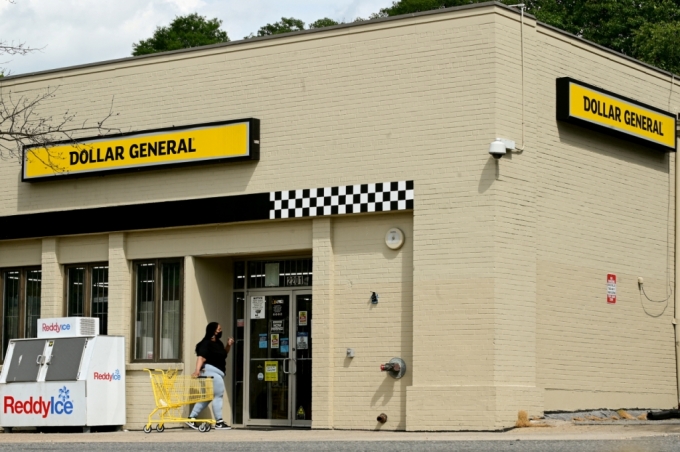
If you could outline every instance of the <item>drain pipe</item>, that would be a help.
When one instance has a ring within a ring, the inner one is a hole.
[[[680,267],[679,263],[680,243],[680,194],[679,185],[680,179],[679,175],[680,171],[680,160],[676,151],[675,160],[675,250],[675,283],[674,306],[674,316],[672,321],[674,328],[675,336],[676,370],[678,406],[680,410],[680,327],[678,324],[678,318],[680,318]],[[680,129],[676,121],[676,130]]]

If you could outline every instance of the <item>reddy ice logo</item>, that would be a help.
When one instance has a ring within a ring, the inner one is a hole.
[[[104,373],[94,372],[93,376],[94,380],[100,380],[112,382],[115,381],[120,381],[121,377],[120,373],[118,369],[117,369],[112,373]]]
[[[43,332],[54,332],[58,334],[62,331],[67,331],[71,329],[71,325],[67,323],[68,324],[61,324],[61,325],[55,322],[56,323],[46,324],[48,323],[43,323],[41,328]]]
[[[26,400],[22,401],[18,400],[11,396],[5,396],[3,405],[4,409],[4,414],[27,414],[40,415],[43,419],[50,415],[71,415],[74,409],[72,401],[70,399],[70,390],[65,386],[59,390],[59,393],[56,399],[52,397],[46,400],[41,396],[38,398],[30,397]]]

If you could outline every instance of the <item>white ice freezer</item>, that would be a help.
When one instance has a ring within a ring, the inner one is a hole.
[[[0,378],[0,426],[6,429],[14,427],[81,426],[87,431],[91,426],[122,426],[126,423],[125,370],[125,337],[98,335],[98,318],[73,318],[43,319],[38,320],[39,337],[35,339],[16,339],[9,342]]]

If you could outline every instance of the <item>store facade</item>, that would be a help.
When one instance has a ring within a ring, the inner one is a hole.
[[[193,369],[195,347],[209,321],[218,321],[237,342],[228,360],[224,417],[236,426],[281,426],[350,429],[427,430],[492,430],[513,426],[519,409],[532,413],[602,408],[667,408],[678,404],[673,313],[675,202],[675,116],[680,100],[670,75],[536,22],[512,9],[490,3],[293,34],[5,78],[0,90],[29,95],[58,85],[57,96],[43,105],[40,113],[58,115],[67,109],[96,120],[114,109],[112,124],[124,134],[57,145],[50,151],[64,171],[46,169],[37,149],[25,161],[0,164],[0,256],[3,346],[10,337],[31,337],[33,318],[72,315],[98,316],[109,334],[127,337],[127,428],[141,428],[154,403],[145,367]],[[378,367],[398,356],[408,366],[403,378],[394,379]],[[515,148],[498,160],[489,155],[489,145],[497,138],[514,141]],[[576,108],[585,91],[589,105]]]

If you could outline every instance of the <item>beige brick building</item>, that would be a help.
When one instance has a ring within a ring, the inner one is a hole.
[[[664,111],[680,112],[680,87],[669,74],[536,22],[503,4],[488,3],[305,32],[4,78],[0,84],[2,95],[32,95],[57,86],[56,96],[40,105],[40,114],[58,116],[67,109],[93,121],[106,115],[113,101],[112,125],[133,137],[140,132],[250,118],[250,160],[94,174],[63,173],[32,182],[16,160],[0,164],[0,270],[3,276],[3,341],[24,334],[32,301],[22,292],[31,270],[41,270],[39,316],[98,315],[109,334],[127,337],[127,428],[140,429],[154,403],[145,367],[194,369],[194,348],[209,321],[218,321],[237,342],[227,361],[224,418],[237,426],[286,425],[317,428],[411,430],[493,430],[513,426],[519,409],[535,413],[603,408],[669,408],[678,404],[674,330],[675,230],[675,154],[556,119],[558,78],[571,78]],[[498,137],[514,141],[518,149],[497,160],[488,154],[490,143]],[[378,367],[397,356],[408,366],[404,378],[394,379]],[[403,247],[390,249],[385,234],[394,227],[404,233]],[[616,274],[616,303],[607,303],[607,274]],[[312,199],[330,206],[315,211]],[[384,425],[375,420],[382,412],[389,417]],[[637,284],[644,277],[645,296]]]

